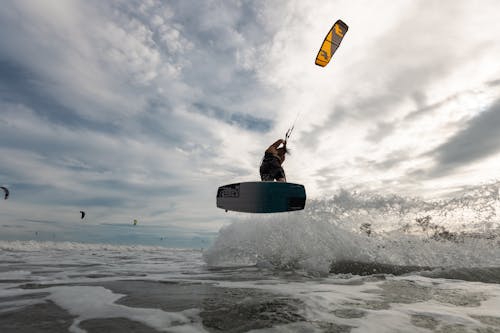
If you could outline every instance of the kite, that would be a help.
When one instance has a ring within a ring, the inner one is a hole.
[[[328,64],[333,55],[339,46],[344,36],[348,29],[348,25],[341,20],[337,20],[330,30],[326,36],[316,57],[315,64],[319,66],[324,67]]]
[[[0,187],[4,192],[4,200],[7,200],[9,196],[9,192],[10,193],[8,189],[6,187],[2,186]]]

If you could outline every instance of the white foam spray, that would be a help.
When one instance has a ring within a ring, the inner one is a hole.
[[[371,193],[359,193],[342,190],[331,197],[318,200],[309,200],[305,211],[280,214],[270,217],[252,216],[242,221],[237,221],[222,229],[213,245],[204,254],[204,260],[211,266],[221,266],[266,264],[281,269],[302,269],[312,273],[326,274],[335,263],[346,261],[398,265],[437,267],[483,267],[500,265],[499,228],[499,182],[491,184],[469,188],[448,199],[431,201],[394,195],[390,196]]]

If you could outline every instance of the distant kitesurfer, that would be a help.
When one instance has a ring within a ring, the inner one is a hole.
[[[274,143],[266,149],[265,154],[260,167],[260,175],[262,181],[272,181],[276,180],[279,182],[286,182],[286,178],[284,170],[281,166],[285,159],[285,154],[287,153],[286,140],[280,139]]]

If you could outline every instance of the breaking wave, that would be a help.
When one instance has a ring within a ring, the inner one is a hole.
[[[221,230],[213,245],[204,254],[205,263],[213,267],[240,265],[262,265],[280,269],[301,269],[313,274],[344,273],[358,274],[384,272],[393,273],[440,268],[500,267],[500,220],[498,214],[500,207],[499,191],[500,181],[491,184],[469,187],[449,198],[432,201],[414,198],[365,192],[360,193],[341,190],[331,197],[318,200],[309,200],[305,211],[281,214],[269,217],[253,216],[242,221],[236,221]]]

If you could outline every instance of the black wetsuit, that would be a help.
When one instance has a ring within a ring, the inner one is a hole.
[[[260,175],[262,181],[272,181],[277,180],[281,178],[285,178],[285,172],[281,166],[280,159],[276,156],[271,153],[266,152],[262,161],[260,168]]]

